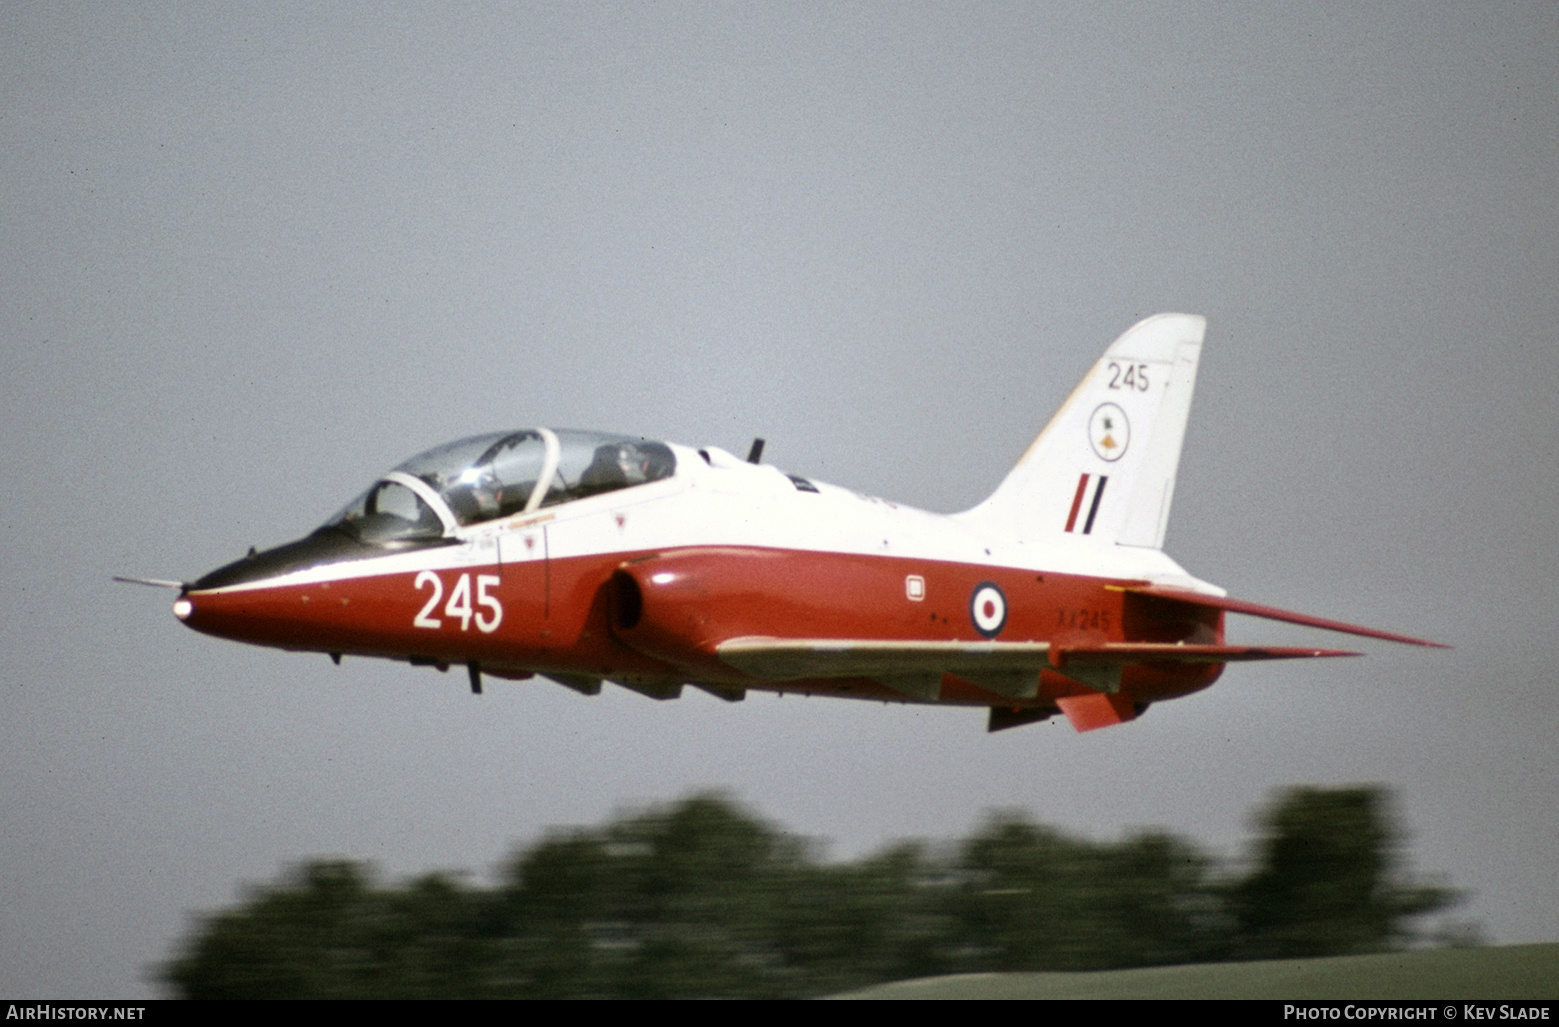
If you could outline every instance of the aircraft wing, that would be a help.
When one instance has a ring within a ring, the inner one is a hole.
[[[1110,642],[1094,645],[1072,645],[1056,648],[1062,666],[1074,659],[1097,663],[1128,664],[1150,662],[1205,663],[1243,662],[1303,658],[1349,657],[1363,655],[1354,651],[1320,649],[1308,647],[1290,647],[1166,643]]]
[[[1054,646],[1048,642],[897,641],[846,639],[789,639],[754,636],[734,638],[719,644],[715,650],[722,661],[760,680],[779,681],[819,678],[863,677],[876,678],[951,673],[977,681],[990,675],[1023,672],[1035,674],[1048,666],[1064,672],[1070,663],[1119,666],[1148,662],[1215,663],[1361,655],[1350,651],[1290,647],[1118,642]]]
[[[1447,645],[1418,638],[1328,619],[1321,618],[1237,599],[1178,588],[1148,584],[1138,585],[1110,586],[1126,593],[1182,602],[1193,605],[1327,630],[1407,644],[1439,648],[1452,648]]]
[[[793,639],[754,636],[734,638],[718,644],[715,651],[723,662],[759,680],[780,681],[814,678],[867,677],[970,671],[1037,671],[1048,665],[1050,645],[1044,642],[891,641],[852,639]]]

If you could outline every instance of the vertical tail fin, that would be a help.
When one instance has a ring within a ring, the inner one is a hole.
[[[1158,549],[1162,547],[1205,327],[1204,317],[1166,312],[1136,323],[1114,342],[1069,397],[988,500],[963,515],[963,519],[999,537],[1029,542],[1070,538]]]

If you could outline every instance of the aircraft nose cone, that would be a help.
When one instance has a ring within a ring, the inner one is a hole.
[[[385,550],[370,546],[342,532],[330,529],[322,529],[301,539],[263,551],[252,551],[244,557],[210,572],[191,583],[190,589],[196,592],[258,582],[311,566],[363,558],[370,555],[381,555]]]

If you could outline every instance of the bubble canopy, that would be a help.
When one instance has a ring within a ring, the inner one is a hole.
[[[476,436],[452,442],[421,453],[388,472],[322,526],[342,531],[362,543],[379,544],[431,541],[452,536],[460,528],[672,477],[677,461],[665,443],[635,437],[566,429],[531,428]]]

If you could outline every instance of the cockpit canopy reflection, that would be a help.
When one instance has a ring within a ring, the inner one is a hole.
[[[536,428],[477,436],[442,445],[411,458],[383,476],[328,521],[324,527],[337,529],[366,544],[382,544],[438,540],[463,527],[667,478],[675,472],[676,460],[669,446],[657,441],[589,431]]]

